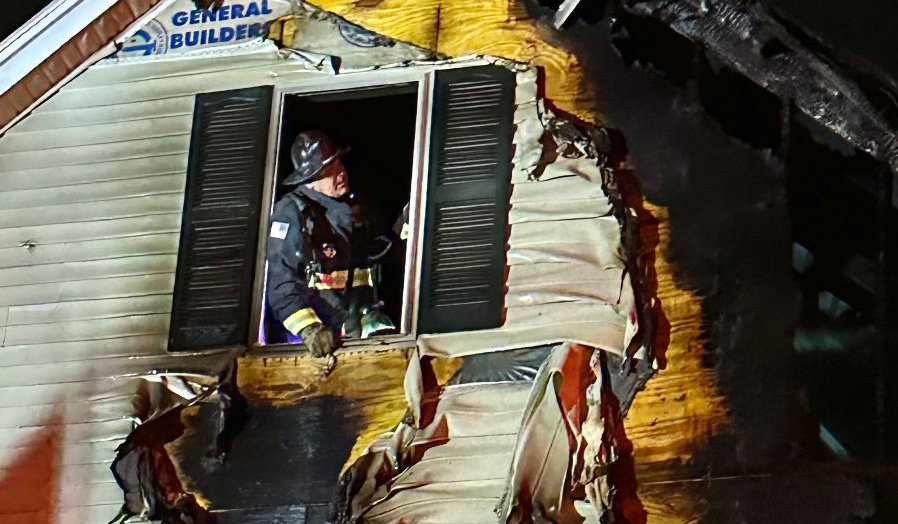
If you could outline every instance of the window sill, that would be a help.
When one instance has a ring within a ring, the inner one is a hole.
[[[391,335],[362,339],[344,341],[343,345],[335,352],[336,356],[361,352],[373,352],[400,349],[410,349],[415,347],[416,341],[413,335]],[[274,344],[253,346],[244,356],[280,357],[308,355],[308,351],[304,344]]]

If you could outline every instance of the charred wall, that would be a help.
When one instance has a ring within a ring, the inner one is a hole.
[[[730,426],[682,460],[643,462],[635,449],[637,475],[644,498],[663,500],[671,522],[698,520],[710,522],[781,522],[785,516],[800,522],[891,522],[895,509],[882,494],[888,491],[891,461],[896,451],[889,429],[894,423],[893,335],[894,311],[888,300],[897,270],[893,261],[896,211],[891,202],[892,172],[887,151],[895,133],[886,126],[870,149],[800,106],[801,90],[830,89],[809,79],[795,84],[790,97],[756,80],[770,72],[747,70],[720,45],[672,28],[687,21],[662,10],[607,6],[602,10],[592,7],[577,21],[555,34],[556,41],[573,49],[591,75],[601,111],[626,140],[626,157],[647,200],[667,210],[670,226],[669,260],[679,284],[701,297],[703,364],[713,375],[726,404]],[[757,47],[758,64],[786,56],[791,60],[819,60],[847,92],[881,93],[852,107],[830,104],[819,108],[855,124],[866,118],[882,123],[895,111],[879,72],[843,69],[824,54],[826,45],[811,40],[796,27],[770,29],[762,23],[755,27],[716,28],[721,34],[783,31],[783,38],[765,38]],[[546,16],[546,6],[529,3],[533,16]],[[710,9],[734,2],[702,2]],[[671,361],[667,373],[677,373],[678,362]]]

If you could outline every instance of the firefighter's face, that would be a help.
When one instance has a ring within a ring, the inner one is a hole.
[[[325,167],[321,178],[307,185],[314,190],[334,198],[342,196],[349,191],[349,186],[348,175],[344,166],[339,158],[338,158]]]

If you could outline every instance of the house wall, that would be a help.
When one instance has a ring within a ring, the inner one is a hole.
[[[154,372],[214,374],[233,358],[225,353],[168,355],[166,349],[195,93],[268,84],[285,84],[321,74],[303,58],[286,59],[269,44],[176,58],[108,60],[94,65],[0,138],[0,522],[108,522],[121,506],[122,494],[109,471],[116,446],[133,430],[134,396],[144,377]],[[616,351],[624,347],[632,296],[619,294],[624,276],[619,225],[611,212],[595,163],[559,162],[546,169],[539,183],[527,179],[541,154],[542,125],[535,69],[518,74],[515,165],[511,206],[506,326],[489,335],[436,337],[424,345],[436,354],[455,354],[507,345],[528,345],[571,337]],[[572,56],[531,38],[532,44],[543,51],[550,86],[561,104],[576,114],[590,98],[557,88],[576,70],[564,71]],[[396,62],[424,57],[428,52],[400,44],[371,52],[378,62]],[[298,23],[309,34],[321,34],[315,43],[340,36],[331,19],[314,26]],[[396,424],[405,408],[397,403],[394,413],[380,413],[372,423],[387,426],[364,432],[368,436]],[[547,337],[546,331],[561,318],[570,321],[564,329]],[[350,66],[364,69],[365,57],[355,52]]]
[[[284,59],[271,44],[186,58],[108,61],[93,66],[0,138],[0,412],[0,490],[5,493],[0,516],[13,522],[84,522],[107,522],[120,508],[123,495],[109,471],[115,448],[131,432],[134,395],[144,375],[157,371],[191,371],[213,376],[233,356],[228,354],[168,355],[166,348],[195,93],[275,83],[290,83],[323,73],[306,69],[301,59]],[[602,297],[606,290],[618,291],[618,284],[599,277],[597,291],[580,303],[554,303],[559,296],[574,291],[574,280],[546,278],[610,269],[619,283],[623,265],[616,253],[620,233],[614,217],[605,216],[609,208],[598,178],[573,180],[547,169],[544,182],[528,182],[521,163],[535,164],[541,148],[531,149],[525,160],[522,139],[536,145],[542,130],[538,121],[535,73],[524,74],[519,99],[519,125],[509,258],[508,322],[528,325],[545,310],[577,310],[583,315],[608,317],[615,327],[607,345],[614,349],[623,339],[627,313],[614,310],[614,297]],[[528,259],[556,256],[577,245],[587,256],[577,268],[571,258],[521,266]],[[559,240],[553,216],[568,219],[569,238]],[[541,342],[537,329],[515,339],[519,345]],[[576,192],[579,206],[566,206],[557,200]],[[402,405],[392,417],[380,416],[391,425],[401,417]],[[465,347],[478,337],[463,337]],[[31,472],[23,482],[20,472]]]
[[[236,54],[166,60],[113,62],[95,65],[0,138],[0,494],[0,522],[46,522],[57,509],[60,522],[108,522],[122,505],[122,493],[109,471],[115,448],[132,429],[132,397],[140,381],[134,376],[154,370],[193,370],[213,375],[230,355],[167,355],[166,346],[195,93],[212,89],[222,90],[271,83],[275,76],[295,78],[307,73],[295,62],[282,59],[272,45]],[[21,471],[32,471],[23,481]]]

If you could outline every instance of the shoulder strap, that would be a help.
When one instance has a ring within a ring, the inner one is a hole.
[[[305,221],[309,212],[308,203],[293,191],[284,195],[297,206],[297,216],[299,217],[298,224],[299,225],[305,251],[310,254],[311,259],[307,261],[306,273],[308,273],[313,263],[317,262],[315,253],[309,232],[304,226]]]

